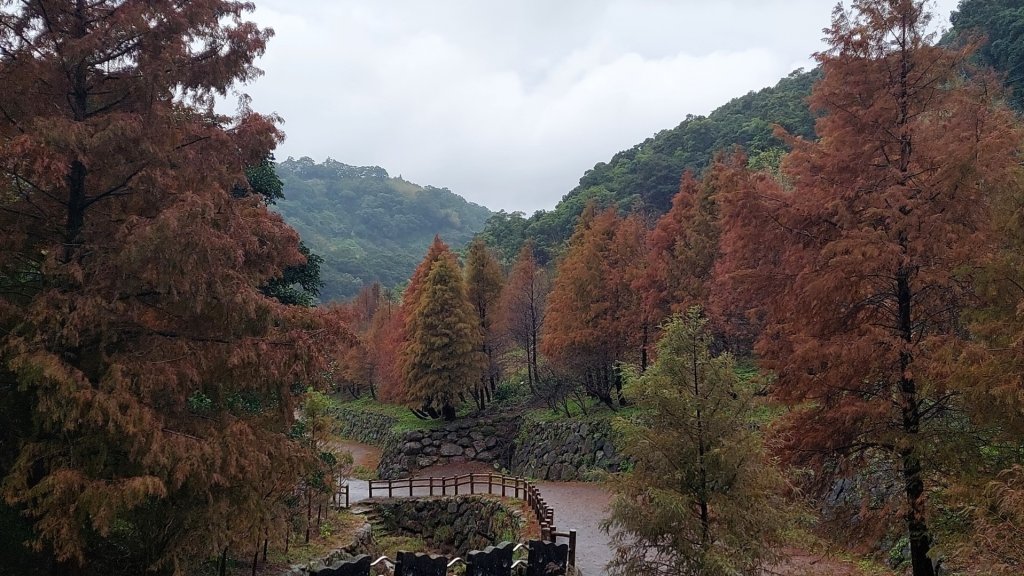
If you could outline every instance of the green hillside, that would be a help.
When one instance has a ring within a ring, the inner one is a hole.
[[[305,156],[277,164],[277,172],[284,184],[284,198],[274,206],[298,232],[313,251],[324,258],[321,275],[325,285],[321,292],[322,301],[345,299],[354,296],[363,285],[377,281],[386,286],[396,286],[407,280],[435,234],[454,246],[464,245],[481,229],[492,213],[488,209],[469,202],[445,188],[418,185],[389,175],[383,168],[351,166],[329,159],[320,164]]]
[[[748,151],[752,162],[772,162],[784,145],[774,134],[774,126],[778,125],[793,134],[812,138],[814,121],[805,101],[819,72],[798,70],[771,87],[735,98],[706,116],[689,116],[675,128],[664,130],[586,171],[575,188],[568,193],[552,211],[539,211],[530,217],[500,212],[490,220],[484,235],[506,258],[514,256],[524,238],[534,238],[543,256],[553,256],[571,234],[575,221],[588,201],[594,200],[601,206],[617,205],[624,210],[658,215],[667,211],[679,186],[681,176],[687,169],[699,173],[710,164],[716,152],[739,145]]]

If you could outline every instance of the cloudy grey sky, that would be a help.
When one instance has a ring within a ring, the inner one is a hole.
[[[796,68],[813,66],[810,55],[821,48],[822,28],[829,24],[833,0],[284,0],[258,0],[253,19],[277,32],[260,64],[267,74],[243,89],[253,97],[253,108],[282,115],[287,136],[277,158],[309,156],[320,162],[327,157],[352,165],[377,165],[414,182],[448,188],[470,200],[497,209],[526,211],[553,207],[587,169],[663,129],[674,127],[688,114],[706,114],[735,96],[770,85]],[[937,0],[936,9],[944,25],[958,0]]]

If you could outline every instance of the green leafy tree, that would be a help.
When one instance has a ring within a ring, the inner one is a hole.
[[[321,266],[324,261],[322,257],[312,252],[304,242],[300,242],[299,249],[305,260],[301,263],[285,267],[281,274],[261,287],[261,292],[285,304],[309,307],[315,305],[317,296],[325,284],[321,279]],[[235,188],[234,193],[236,197],[244,197],[252,193],[262,198],[267,205],[273,205],[284,197],[284,183],[278,176],[273,154],[268,154],[259,162],[246,168],[245,173],[248,188],[240,186]]]
[[[756,407],[751,390],[739,381],[730,355],[714,357],[710,351],[712,340],[699,308],[691,308],[685,316],[675,318],[666,325],[654,365],[631,384],[640,413],[633,417],[615,419],[615,429],[621,436],[622,452],[635,464],[633,469],[614,478],[611,514],[602,527],[612,534],[615,556],[609,567],[614,575],[637,575],[720,576],[755,573],[778,558],[787,522],[786,505],[780,495],[785,481],[764,454],[760,438],[751,425],[752,412]]]
[[[352,453],[338,450],[335,446],[337,422],[333,414],[334,402],[329,396],[312,388],[307,388],[299,413],[299,418],[293,427],[292,432],[308,450],[316,455],[316,463],[307,475],[303,484],[304,497],[306,505],[304,517],[305,542],[309,543],[313,533],[313,510],[317,508],[317,522],[321,517],[321,510],[325,499],[332,496],[335,488],[351,470],[352,460]]]
[[[455,409],[464,393],[472,390],[479,377],[483,362],[480,346],[481,339],[478,319],[467,298],[462,274],[452,252],[444,252],[434,262],[418,291],[416,306],[407,320],[405,358],[407,392],[409,399],[421,404],[426,410],[436,410],[447,420],[453,420],[456,414]]]

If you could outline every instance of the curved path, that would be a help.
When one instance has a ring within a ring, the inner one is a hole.
[[[612,495],[603,485],[591,483],[535,481],[545,500],[555,511],[555,523],[560,531],[577,529],[577,565],[585,576],[598,576],[606,574],[605,567],[612,557],[608,536],[599,527],[606,514]],[[766,572],[778,576],[860,576],[865,573],[854,563],[796,548],[786,548],[786,561]],[[420,477],[434,476],[438,477],[493,472],[492,468],[480,462],[469,462],[461,464],[438,465],[420,470],[416,475]],[[381,451],[376,447],[349,441],[339,442],[339,447],[352,452],[356,464],[375,469]],[[368,482],[354,479],[349,481],[350,500],[354,502],[368,498]]]
[[[605,574],[604,567],[611,558],[608,536],[600,530],[600,523],[605,517],[611,494],[602,486],[594,483],[535,481],[544,499],[555,511],[555,524],[560,531],[577,530],[577,565],[585,576],[597,576]],[[441,477],[477,473],[493,473],[494,469],[481,462],[469,462],[460,464],[448,464],[429,467],[416,472],[418,477]],[[376,465],[380,452],[378,448],[350,441],[339,442],[339,447],[352,452],[356,464],[368,467]],[[354,502],[368,498],[368,482],[352,478],[349,482],[350,501]]]

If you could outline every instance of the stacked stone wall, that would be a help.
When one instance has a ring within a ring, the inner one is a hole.
[[[568,481],[588,479],[594,471],[619,471],[624,462],[613,444],[611,427],[609,421],[578,421],[566,420],[532,424],[524,423],[517,436],[508,468],[512,474],[543,480]]]
[[[526,523],[520,511],[507,506],[499,500],[476,496],[448,498],[398,499],[374,503],[378,524],[387,534],[409,536],[423,539],[429,548],[443,553],[464,556],[469,550],[479,550],[502,541],[519,542]]]

